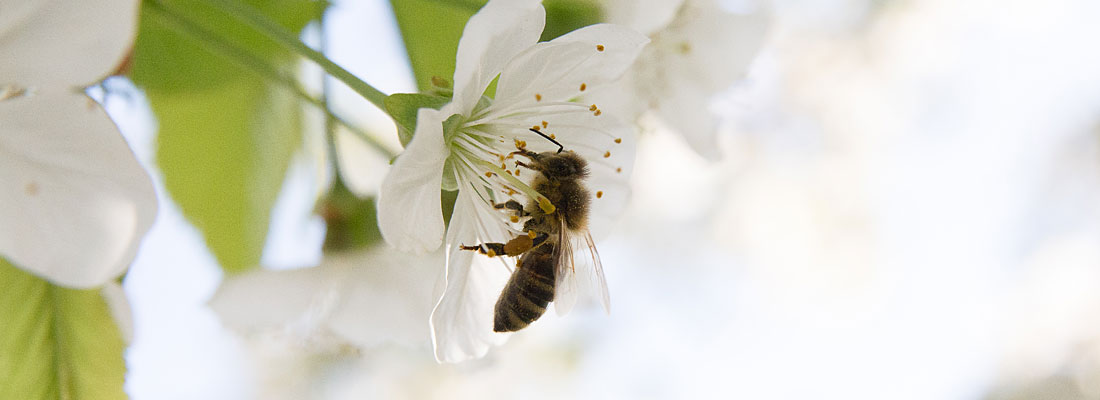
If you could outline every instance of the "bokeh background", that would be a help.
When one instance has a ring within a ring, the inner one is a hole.
[[[224,276],[202,239],[165,192],[154,159],[156,122],[139,97],[108,97],[106,105],[157,182],[162,206],[157,220],[124,284],[133,306],[136,333],[128,354],[127,389],[134,399],[573,398],[920,399],[1100,399],[1100,50],[1100,3],[1092,1],[776,0],[762,3],[729,3],[730,10],[768,12],[772,21],[764,45],[746,77],[716,97],[711,110],[721,116],[720,161],[701,159],[675,134],[649,126],[640,137],[631,200],[613,233],[598,244],[612,295],[612,315],[581,308],[564,318],[550,314],[480,360],[457,365],[437,365],[431,355],[425,306],[405,297],[432,292],[439,259],[388,260],[414,272],[362,272],[378,283],[379,294],[362,302],[359,330],[378,339],[365,347],[317,335],[319,322],[305,318],[290,328],[259,333],[220,319],[209,305]],[[388,1],[335,0],[325,15],[326,55],[387,93],[416,91]],[[328,179],[322,166],[323,145],[307,137],[276,203],[262,263],[268,270],[309,269],[323,263],[324,222],[311,212]],[[392,121],[354,94],[336,87],[332,93],[333,110],[399,150]],[[345,169],[368,171],[356,185],[375,192],[388,164],[385,157],[346,139]],[[412,312],[385,321],[418,320],[424,324],[370,323],[371,312],[405,306]],[[265,296],[235,310],[246,315],[275,302]],[[342,262],[368,268],[382,256],[367,254]],[[320,87],[319,70],[304,64],[299,73]],[[316,42],[322,34],[316,25],[306,28],[303,39]]]

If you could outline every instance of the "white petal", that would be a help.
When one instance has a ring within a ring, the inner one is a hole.
[[[493,332],[493,308],[510,274],[499,258],[491,259],[471,251],[459,250],[459,244],[471,245],[481,240],[477,232],[478,218],[484,217],[477,214],[474,196],[467,189],[460,191],[447,240],[447,267],[445,277],[445,290],[431,316],[432,336],[437,362],[456,362],[484,356],[492,346],[502,344],[509,335]]]
[[[116,323],[125,344],[131,344],[133,337],[133,333],[134,327],[131,307],[127,297],[121,285],[114,281],[108,281],[100,290],[101,295],[108,307],[110,313]]]
[[[339,286],[343,280],[331,270],[320,268],[305,268],[294,270],[257,270],[225,280],[208,302],[209,307],[214,311],[225,326],[243,332],[258,332],[266,330],[280,330],[308,320],[316,321],[327,317],[335,300]]]
[[[735,81],[742,78],[762,45],[769,25],[769,17],[765,14],[740,15],[726,12],[711,1],[688,1],[681,14],[661,35],[659,41],[653,46],[663,46],[662,69],[669,75],[675,75],[677,79],[693,82],[700,87],[710,89],[711,93],[723,90]]]
[[[130,50],[135,34],[139,0],[109,0],[95,1],[73,0],[0,0],[0,67],[0,83],[13,83],[18,85],[57,88],[87,85],[103,78],[118,66],[126,52]]]
[[[565,149],[575,151],[587,160],[590,174],[585,183],[592,195],[592,200],[589,221],[589,227],[595,238],[599,239],[605,236],[625,208],[630,192],[629,181],[634,162],[636,142],[634,128],[608,115],[594,116],[589,113],[580,113],[545,117],[548,123],[545,131],[554,133]],[[529,148],[535,151],[553,151],[557,147],[536,135],[521,138],[527,141]],[[539,123],[532,120],[528,123],[532,125]],[[614,139],[620,139],[618,143]]]
[[[672,127],[682,135],[690,146],[694,150],[700,155],[712,161],[718,160],[721,155],[718,149],[716,138],[716,117],[708,110],[710,95],[706,89],[698,88],[694,85],[685,83],[671,88],[667,98],[662,100],[655,111],[663,121]]]
[[[649,39],[637,32],[621,26],[608,24],[597,24],[577,30],[546,43],[541,43],[517,56],[504,68],[497,86],[496,101],[501,103],[534,102],[537,94],[547,101],[558,101],[567,100],[582,94],[581,85],[588,89],[613,81],[622,75],[633,63]]]
[[[544,27],[545,11],[538,0],[492,0],[468,21],[458,45],[454,78],[454,101],[457,110],[468,115],[481,97],[484,91],[509,60],[538,41]]]
[[[378,201],[379,227],[384,238],[391,245],[403,251],[425,252],[438,248],[443,239],[444,225],[440,195],[443,167],[449,153],[444,142],[442,124],[446,112],[425,108],[419,110],[417,128],[414,136],[406,149],[397,159],[383,181]]]
[[[132,261],[142,237],[150,227],[156,215],[156,197],[150,178],[139,164],[113,123],[99,106],[83,95],[49,92],[0,102],[0,199],[0,253],[18,266],[60,285],[72,287],[91,287],[100,285],[122,273]]]
[[[445,261],[442,252],[435,252],[422,256],[412,256],[384,248],[367,252],[327,255],[323,267],[340,269],[347,283],[339,307],[334,311],[328,324],[332,332],[361,348],[367,348],[387,342],[394,342],[411,346],[426,346],[430,338],[429,326],[424,323],[429,317],[438,296],[432,294],[435,284],[443,273],[439,267]]]
[[[605,10],[608,22],[627,26],[647,35],[650,35],[669,24],[676,15],[684,0],[617,0],[606,2]]]

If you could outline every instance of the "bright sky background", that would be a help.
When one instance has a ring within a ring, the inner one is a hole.
[[[563,320],[550,314],[481,361],[459,366],[436,366],[429,348],[389,346],[341,356],[304,356],[263,340],[251,345],[223,327],[206,304],[222,278],[212,256],[160,187],[161,212],[126,280],[136,325],[126,390],[136,399],[305,398],[508,398],[520,394],[546,398],[977,399],[1002,382],[1036,379],[1089,364],[1096,375],[1100,301],[1100,145],[1097,141],[1100,101],[1099,2],[1070,0],[973,2],[950,1],[774,0],[775,24],[749,78],[718,98],[713,108],[725,117],[721,139],[724,161],[706,163],[669,132],[651,132],[640,140],[632,201],[616,232],[599,245],[612,295],[612,316],[579,309]],[[386,2],[341,0],[330,11],[331,58],[387,93],[412,90],[413,85]],[[290,171],[263,262],[270,268],[306,267],[319,263],[323,226],[307,216],[319,184],[308,156]],[[108,103],[145,166],[151,165],[153,124],[137,104]],[[346,92],[338,97],[339,113],[392,139],[392,125],[367,103]],[[363,155],[362,160],[382,174],[386,164]]]

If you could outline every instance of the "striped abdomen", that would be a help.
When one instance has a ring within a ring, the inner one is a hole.
[[[520,330],[539,318],[545,313],[547,304],[554,299],[555,291],[555,269],[553,253],[554,247],[552,243],[546,243],[524,254],[521,258],[518,266],[503,290],[495,307],[494,332],[512,332]]]

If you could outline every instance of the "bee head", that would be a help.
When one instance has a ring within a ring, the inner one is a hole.
[[[559,153],[549,152],[541,153],[538,158],[538,162],[541,167],[541,172],[549,178],[556,179],[577,179],[586,177],[588,174],[587,162],[581,157],[572,151],[566,151]]]

